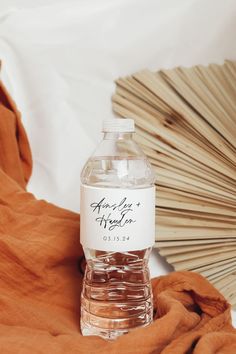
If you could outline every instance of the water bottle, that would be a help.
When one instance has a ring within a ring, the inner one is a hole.
[[[83,335],[97,335],[109,340],[113,340],[135,328],[151,324],[153,317],[152,293],[148,263],[149,257],[155,238],[155,176],[150,164],[142,151],[132,138],[134,131],[134,121],[130,119],[122,119],[114,118],[103,122],[103,139],[84,167],[81,176],[81,233],[80,238],[87,263],[85,272],[81,297],[81,331]]]

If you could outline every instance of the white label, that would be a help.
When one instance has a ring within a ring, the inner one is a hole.
[[[155,241],[155,187],[142,188],[138,189],[104,188],[100,188],[83,185],[81,187],[81,220],[80,235],[81,243],[84,248],[88,248],[107,251],[124,251],[139,250],[152,247]]]

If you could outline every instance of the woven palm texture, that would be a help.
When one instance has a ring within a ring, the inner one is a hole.
[[[190,68],[179,67],[172,70],[163,70],[156,72],[144,70],[125,78],[121,78],[116,81],[116,91],[113,97],[113,109],[120,116],[134,118],[136,125],[136,141],[140,144],[156,171],[156,246],[161,254],[177,270],[189,270],[198,272],[205,276],[222,292],[232,305],[236,307],[236,63],[227,61],[222,65],[197,66]]]

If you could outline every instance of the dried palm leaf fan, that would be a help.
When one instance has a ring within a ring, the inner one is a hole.
[[[232,305],[236,306],[236,63],[227,61],[222,65],[197,66],[190,68],[178,68],[171,70],[162,70],[158,72],[141,71],[129,77],[117,80],[116,92],[113,98],[113,110],[120,115],[134,118],[137,128],[136,140],[142,147],[156,171],[157,197],[156,201],[157,211],[156,246],[169,263],[177,270],[189,270],[198,272],[206,277],[228,298]]]

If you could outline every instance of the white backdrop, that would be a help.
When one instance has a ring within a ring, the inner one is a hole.
[[[114,81],[117,77],[127,75],[146,67],[154,70],[182,65],[206,64],[210,62],[222,63],[224,59],[236,59],[236,0],[41,0],[0,0],[0,58],[3,64],[1,76],[17,103],[31,143],[34,162],[33,176],[28,187],[36,196],[70,209],[79,211],[79,179],[81,168],[101,137],[100,133],[101,121],[112,116],[111,103],[111,96],[114,91]],[[163,273],[167,269],[154,252],[151,261],[152,275]]]

